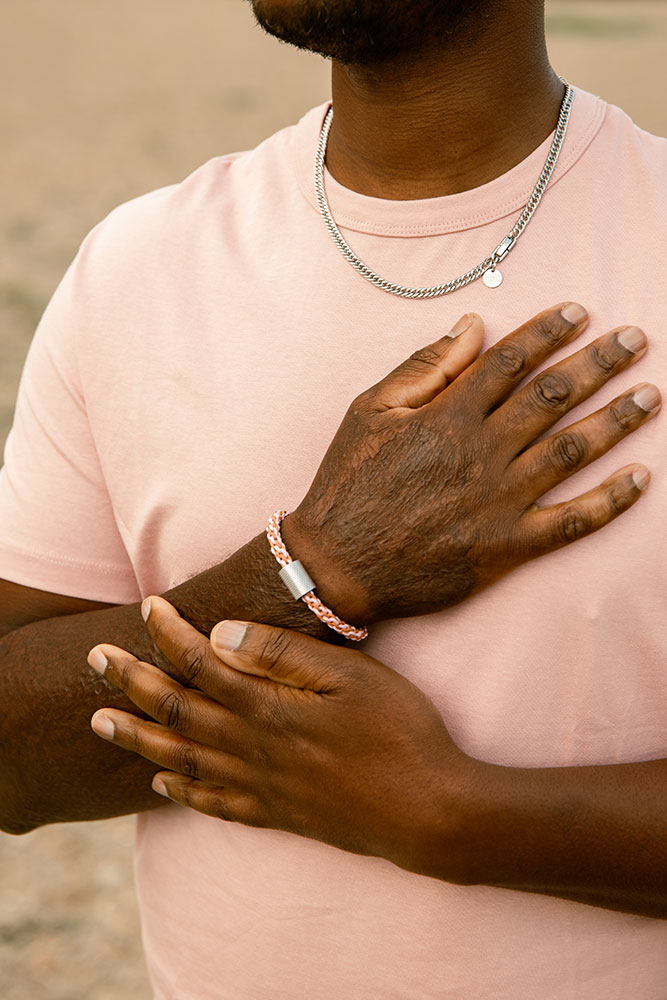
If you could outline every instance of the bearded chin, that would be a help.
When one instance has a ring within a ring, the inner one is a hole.
[[[286,43],[347,65],[370,66],[390,61],[407,52],[413,53],[421,48],[444,45],[458,34],[485,8],[492,7],[492,0],[373,0],[248,0],[258,24],[268,33]]]

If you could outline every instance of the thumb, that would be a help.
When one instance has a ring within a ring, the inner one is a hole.
[[[210,635],[210,641],[213,652],[228,666],[241,672],[267,678],[283,685],[320,692],[330,691],[337,686],[340,680],[340,669],[354,652],[322,642],[298,632],[260,624],[234,621],[223,621],[215,626]]]
[[[376,385],[370,394],[378,409],[385,409],[401,407],[416,408],[427,404],[477,358],[482,346],[484,335],[484,325],[480,315],[468,312],[459,320],[448,334],[432,344],[417,351]]]

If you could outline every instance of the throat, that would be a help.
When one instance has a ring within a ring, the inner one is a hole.
[[[369,69],[332,64],[332,87],[334,114],[327,150],[326,165],[333,177],[343,186],[372,197],[394,200],[425,199],[460,193],[492,181],[527,158],[555,129],[564,93],[564,86],[549,64],[543,39],[534,36],[523,46],[506,24],[498,36],[487,38],[482,48],[464,45],[434,52],[422,51],[411,58],[403,57],[394,64]]]

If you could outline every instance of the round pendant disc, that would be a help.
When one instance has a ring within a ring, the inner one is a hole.
[[[497,269],[492,269],[490,268],[484,272],[482,279],[485,285],[491,288],[495,288],[502,284],[503,278],[503,274]]]

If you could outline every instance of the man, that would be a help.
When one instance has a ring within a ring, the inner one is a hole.
[[[667,974],[665,819],[663,485],[665,458],[657,390],[628,370],[643,354],[650,334],[650,379],[661,385],[667,357],[661,338],[665,145],[589,94],[576,90],[559,161],[546,193],[510,254],[449,296],[417,299],[388,294],[350,267],[328,233],[312,181],[324,107],[247,154],[214,160],[185,181],[116,210],[88,239],[44,316],[26,369],[0,492],[3,628],[0,802],[5,830],[140,811],[137,868],[148,962],[159,998],[591,997],[660,999]],[[332,56],[334,116],[326,152],[326,191],[333,219],[365,266],[393,283],[426,287],[454,279],[494,254],[527,202],[548,154],[565,89],[547,63],[540,2],[365,4],[255,0],[256,16],[274,35]],[[282,525],[286,549],[313,574],[319,598],[352,625],[372,624],[364,653],[315,642],[333,635],[303,602],[289,597],[261,527],[282,507],[297,509]],[[592,347],[567,357],[588,316],[572,299],[587,305]],[[166,805],[150,788],[158,768],[167,794],[191,807]],[[482,327],[472,310],[486,318],[491,351],[475,362]],[[139,612],[140,598],[164,592],[190,625],[156,597]],[[224,618],[242,623],[215,629],[217,660],[204,634]],[[248,628],[247,620],[309,633]],[[128,700],[85,667],[86,655],[92,663]],[[349,400],[356,398],[315,477]]]

